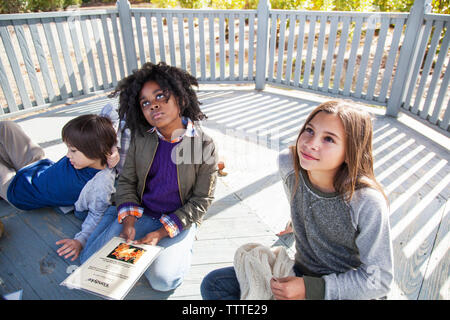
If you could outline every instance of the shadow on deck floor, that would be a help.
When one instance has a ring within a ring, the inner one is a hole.
[[[276,155],[294,140],[301,125],[313,107],[330,98],[283,90],[254,91],[251,87],[223,87],[201,86],[198,95],[208,119],[202,126],[214,138],[229,175],[219,179],[215,201],[207,214],[194,242],[192,267],[183,284],[173,292],[163,293],[152,290],[145,278],[141,278],[128,295],[126,299],[201,299],[199,287],[202,279],[210,271],[220,267],[232,265],[235,250],[242,244],[256,242],[270,246],[285,245],[293,256],[293,237],[278,238],[275,233],[281,230],[289,218],[289,207],[277,172]],[[449,226],[450,159],[448,138],[443,136],[434,142],[397,120],[381,116],[383,110],[370,108],[374,113],[374,141],[375,173],[389,196],[391,212],[390,218],[394,248],[395,282],[390,299],[450,299],[449,254],[450,233]],[[5,224],[6,234],[0,241],[0,293],[4,294],[23,289],[23,299],[98,299],[92,295],[58,286],[67,277],[67,268],[79,262],[66,261],[57,255],[55,242],[64,237],[72,237],[79,229],[82,223],[71,214],[63,216],[48,208],[26,212],[14,209],[0,200],[0,218]],[[33,139],[45,148],[47,157],[56,161],[66,152],[59,136],[62,126],[70,119],[81,114],[98,112],[108,99],[100,97],[75,104],[23,117],[16,120]]]

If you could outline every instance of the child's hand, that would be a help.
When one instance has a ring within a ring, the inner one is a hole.
[[[160,229],[149,233],[143,238],[136,241],[135,242],[136,244],[140,244],[157,245],[158,242],[163,238],[169,235],[168,234],[168,233],[163,226]]]
[[[285,228],[286,229],[276,234],[278,236],[280,236],[294,232],[293,231],[292,223],[293,222],[289,221]]]
[[[304,279],[302,277],[298,277],[290,276],[292,277],[280,278],[277,279],[273,278],[270,280],[270,284],[272,292],[276,300],[302,300],[306,298]]]
[[[135,230],[134,225],[136,218],[133,216],[129,216],[125,217],[122,223],[123,224],[122,231],[119,236],[125,239],[126,239],[127,242],[130,242],[134,240],[135,236]]]
[[[120,159],[120,155],[119,154],[118,149],[115,145],[111,150],[111,154],[108,156],[107,157],[107,164],[109,168],[114,168],[118,163]]]
[[[67,255],[63,258],[67,259],[72,256],[74,257],[70,260],[73,261],[78,258],[79,254],[82,249],[82,245],[81,244],[78,240],[72,239],[63,239],[56,242],[57,245],[62,245],[60,244],[64,245],[58,249],[57,252],[60,255],[58,256]]]

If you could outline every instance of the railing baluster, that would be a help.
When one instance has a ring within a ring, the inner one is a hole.
[[[180,53],[181,67],[182,69],[187,70],[186,65],[186,60],[185,53],[186,49],[184,39],[185,35],[184,30],[184,18],[182,14],[180,14],[182,13],[178,14],[178,27],[179,39]]]
[[[169,48],[170,52],[171,64],[172,66],[176,66],[176,48],[174,40],[173,20],[172,14],[170,13],[168,13],[166,17],[167,24],[168,28],[169,42]]]
[[[234,18],[234,14],[232,13],[228,15],[229,36],[228,34],[229,50],[229,78],[230,80],[234,80],[234,74],[235,54],[235,50],[234,46],[235,42],[235,38],[234,27],[235,23]]]
[[[244,58],[245,50],[244,46],[245,30],[244,31],[245,23],[245,18],[244,14],[239,14],[239,36],[238,34],[239,42],[239,52],[238,56],[239,72],[239,79],[241,82],[244,78]]]
[[[151,14],[147,14],[146,17],[147,32],[149,49],[150,55],[150,60],[152,63],[156,63],[156,57],[154,40],[153,33],[152,18]]]
[[[25,22],[21,20],[15,20],[13,23],[16,36],[27,72],[32,89],[35,99],[37,105],[41,105],[45,103],[42,94],[37,76],[28,46],[25,37],[24,29],[21,24]]]
[[[3,41],[4,47],[9,60],[12,72],[15,79],[16,83],[22,102],[24,108],[31,108],[32,104],[26,90],[25,83],[21,73],[20,68],[16,55],[7,26],[4,24],[0,24],[0,35]]]
[[[18,111],[19,110],[15,100],[13,91],[11,89],[5,68],[0,57],[0,84],[2,88],[8,107],[9,111],[9,113]],[[0,114],[4,114],[3,107],[0,107]]]
[[[254,80],[253,70],[254,60],[255,59],[254,52],[254,44],[255,46],[254,35],[255,15],[251,13],[249,20],[249,26],[248,47],[248,78],[246,78],[250,81]]]
[[[112,28],[114,36],[115,42],[116,51],[118,62],[119,67],[120,75],[122,79],[125,77],[124,64],[122,53],[121,45],[117,23],[117,14],[113,13],[111,15]]]
[[[199,26],[199,30],[200,60],[201,80],[206,80],[206,49],[205,51],[206,43],[205,39],[204,20],[204,16],[203,14],[199,14],[198,20]]]
[[[190,58],[190,72],[192,76],[197,77],[196,72],[196,46],[194,30],[194,18],[193,14],[189,14],[188,20],[189,32],[189,38]]]
[[[277,69],[277,74],[276,83],[281,83],[282,75],[283,77],[284,56],[285,39],[286,21],[286,16],[287,15],[284,14],[280,15],[280,29],[279,27],[280,32],[278,44],[278,53],[277,66],[276,71]]]
[[[275,62],[274,58],[276,49],[276,43],[277,33],[276,35],[278,15],[277,15],[273,13],[271,14],[270,14],[272,26],[271,25],[270,38],[269,52],[268,69],[268,80],[269,82],[273,82],[274,68]]]
[[[411,98],[417,83],[417,79],[419,78],[419,71],[420,71],[428,41],[431,33],[432,24],[432,20],[427,21],[425,28],[422,31],[420,37],[420,42],[414,67],[411,78],[411,83],[410,83],[403,108],[409,111],[410,107]]]
[[[219,58],[220,56],[219,62],[220,60],[220,80],[225,80],[225,24],[224,20],[225,18],[223,13],[219,17],[219,37],[220,53]]]
[[[68,95],[60,64],[58,55],[56,49],[53,36],[50,25],[52,19],[48,18],[44,18],[42,21],[47,42],[55,74],[59,88],[60,97],[63,101],[68,98]],[[89,60],[89,55],[88,58]]]
[[[352,45],[350,55],[347,66],[346,73],[346,77],[344,85],[343,96],[349,96],[352,85],[356,59],[357,52],[360,44],[361,29],[363,20],[361,16],[356,19],[356,24],[353,30],[353,34]]]
[[[48,101],[52,102],[56,101],[56,98],[50,74],[49,68],[47,62],[46,55],[43,49],[43,44],[41,41],[38,31],[37,22],[39,21],[36,19],[29,19],[28,24],[30,31],[35,50],[39,63],[41,73],[43,78],[47,93]]]
[[[343,17],[342,30],[340,37],[340,42],[338,51],[338,55],[335,63],[336,67],[334,78],[332,93],[337,94],[339,90],[340,86],[341,75],[343,66],[344,58],[345,53],[348,40],[348,36],[350,21],[350,17],[348,16]]]
[[[102,89],[105,89],[109,87],[108,79],[105,65],[105,61],[103,52],[103,48],[99,33],[99,30],[96,18],[92,16],[91,21],[91,25],[93,32],[96,45],[97,54],[99,59],[99,63],[103,82]]]
[[[334,53],[338,26],[338,16],[332,16],[331,19],[330,29],[328,41],[328,45],[326,63],[324,72],[324,76],[323,85],[321,89],[321,91],[327,92],[329,89],[330,75],[331,77],[332,62],[334,57]]]
[[[320,16],[320,31],[319,35],[317,52],[316,57],[316,61],[314,69],[314,75],[312,87],[313,90],[317,90],[318,87],[321,74],[322,66],[323,50],[325,39],[325,33],[327,21],[327,16]]]
[[[215,69],[216,71],[216,63],[215,42],[215,34],[214,30],[215,26],[214,20],[215,22],[215,17],[213,13],[209,13],[208,15],[209,29],[209,35],[210,55],[210,80],[212,81],[216,80]]]
[[[107,23],[107,16],[105,15],[101,15],[102,28],[105,41],[107,56],[108,54],[108,59],[109,67],[108,69],[110,73],[112,82],[111,84],[112,86],[116,86],[117,82],[114,59],[113,59],[111,42],[109,29]]]
[[[357,80],[354,95],[355,97],[360,98],[362,93],[364,82],[367,72],[367,67],[370,54],[370,50],[374,33],[375,28],[371,26],[367,23],[366,33],[364,41],[364,46],[361,58]],[[374,23],[376,22],[369,22]]]
[[[289,17],[289,36],[288,41],[287,60],[286,64],[285,83],[288,85],[290,85],[292,70],[292,60],[294,41],[294,37],[296,21],[295,14],[290,14]]]
[[[450,33],[447,27],[447,31],[442,41],[437,60],[434,66],[432,77],[430,84],[427,91],[427,95],[425,101],[423,109],[420,113],[420,117],[424,119],[428,118],[430,108],[432,103],[432,101],[435,91],[436,85],[441,75],[441,71],[443,66],[444,61],[447,55],[449,47]],[[433,115],[430,120],[433,124],[436,124],[438,117],[438,113],[434,112],[433,111]]]
[[[439,120],[439,116],[442,110],[442,108],[444,104],[444,99],[448,89],[450,77],[450,68],[447,67],[445,73],[444,77],[442,81],[438,95],[438,96],[434,105],[433,115],[432,116],[430,120],[430,122],[434,124],[438,124],[439,122],[443,123]]]
[[[57,17],[55,20],[58,37],[60,42],[60,46],[63,54],[63,58],[65,65],[67,74],[71,88],[73,97],[80,95],[78,91],[75,74],[74,72],[70,55],[68,48],[68,45],[63,28],[63,23],[66,19]]]
[[[80,24],[82,32],[82,36],[85,49],[88,61],[89,68],[93,85],[93,90],[96,91],[100,89],[94,60],[93,57],[93,52],[90,41],[88,31],[86,24],[87,17],[81,17],[80,22]]]
[[[300,82],[301,73],[302,61],[302,56],[304,41],[304,32],[306,24],[306,16],[303,14],[300,15],[298,31],[299,34],[297,44],[297,52],[295,64],[294,81],[294,86],[297,88]]]
[[[165,48],[164,33],[162,19],[161,13],[157,13],[156,15],[158,34],[159,49],[160,55],[160,61],[166,62],[165,53]]]
[[[72,20],[68,19],[68,25],[71,38],[74,50],[75,57],[79,76],[81,81],[82,89],[82,94],[85,95],[90,92],[88,82],[86,71],[84,66],[83,57],[81,51],[77,33],[76,28],[76,20]]]
[[[304,77],[302,85],[303,88],[308,88],[309,84],[309,79],[311,71],[313,51],[315,39],[315,30],[316,18],[318,18],[314,15],[312,16],[308,16],[309,18],[309,28],[308,43],[306,61],[305,68]]]
[[[366,100],[372,100],[374,93],[379,73],[380,73],[380,68],[382,57],[384,53],[385,44],[387,33],[389,29],[390,18],[381,18],[381,26],[378,37],[377,46],[374,58],[372,65],[371,74],[369,82],[366,96]]]
[[[428,51],[426,60],[423,68],[421,74],[421,78],[419,86],[416,92],[415,101],[414,105],[411,112],[418,115],[419,108],[421,103],[423,92],[429,74],[431,69],[432,64],[436,51],[437,47],[443,27],[443,21],[438,21],[435,26],[435,27]]]
[[[142,30],[141,21],[141,14],[139,13],[134,13],[134,18],[136,26],[136,34],[138,43],[139,53],[140,66],[142,66],[146,61],[145,52],[144,47]]]
[[[445,113],[443,119],[440,123],[439,125],[441,129],[448,130],[450,129],[450,100],[449,98],[447,105]],[[447,67],[447,71],[449,70]]]
[[[398,51],[399,43],[402,32],[405,19],[403,18],[396,18],[394,21],[395,25],[393,37],[390,48],[388,59],[387,59],[385,71],[383,77],[380,93],[377,99],[380,102],[386,102],[386,97],[389,85],[391,81],[392,76],[392,72],[396,56],[398,55]]]

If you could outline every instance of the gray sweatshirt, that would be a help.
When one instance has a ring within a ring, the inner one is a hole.
[[[114,169],[106,168],[97,173],[92,179],[88,181],[82,190],[78,199],[74,206],[77,211],[88,211],[88,214],[82,225],[82,230],[75,235],[74,239],[79,240],[83,247],[84,247],[89,237],[102,218],[105,211],[111,204],[111,196],[115,191],[114,183],[116,175]]]
[[[325,193],[312,186],[305,171],[301,170],[299,185],[291,202],[292,189],[295,185],[295,175],[290,150],[286,149],[279,154],[279,170],[288,199],[291,205],[291,215],[296,245],[295,264],[305,275],[306,299],[374,299],[384,296],[389,292],[393,277],[393,254],[390,233],[388,206],[382,194],[375,189],[367,188],[356,190],[350,202],[346,202],[339,193]]]

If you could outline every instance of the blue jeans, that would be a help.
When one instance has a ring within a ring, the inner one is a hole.
[[[226,267],[219,269],[215,270],[206,275],[202,282],[200,287],[202,298],[205,300],[240,300],[240,288],[234,268],[235,267]]]
[[[235,271],[234,267],[224,267],[226,268],[217,269],[213,271],[206,275],[201,284],[201,295],[204,300],[240,300],[240,287]],[[303,275],[294,265],[294,271],[297,277],[301,277]]]
[[[192,247],[197,228],[194,223],[189,229],[182,230],[175,238],[166,237],[160,240],[157,245],[163,247],[164,249],[151,265],[144,273],[153,289],[160,291],[169,291],[174,289],[181,284],[190,267],[192,255]],[[81,264],[83,263],[94,253],[106,244],[111,238],[120,234],[122,230],[122,225],[117,222],[117,210],[113,205],[105,213],[101,221],[92,234],[86,244],[80,257]],[[163,227],[162,223],[157,219],[144,215],[136,220],[135,227],[136,232],[135,239],[141,239],[147,234]]]

